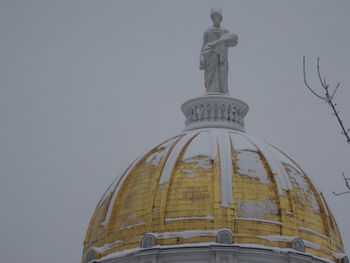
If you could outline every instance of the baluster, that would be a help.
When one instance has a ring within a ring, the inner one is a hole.
[[[229,105],[228,108],[228,116],[229,114],[228,118],[230,122],[231,121],[232,123],[233,119],[233,110],[231,105]]]
[[[225,121],[229,120],[228,119],[227,105],[226,104],[222,104],[223,112],[223,120]]]
[[[198,111],[199,109],[199,121],[201,121],[202,123],[203,119],[203,105],[202,104],[200,105]]]
[[[241,112],[239,108],[237,111],[237,123],[240,124],[241,124]]]
[[[191,108],[192,118],[192,122],[195,122],[196,120],[195,109],[193,108]]]
[[[217,120],[221,121],[222,119],[222,112],[221,105],[219,104],[217,104]]]
[[[214,117],[215,122],[217,119],[218,106],[215,102],[213,107]]]
[[[195,107],[194,111],[195,109],[195,113],[196,121],[200,120],[199,119],[198,108],[196,105]]]
[[[208,121],[208,116],[209,118],[207,107],[206,105],[203,105],[203,108],[204,112],[203,113],[204,121]]]
[[[192,122],[192,118],[190,110],[187,110],[186,113],[186,117],[187,123],[191,123]]]
[[[209,104],[208,103],[209,117],[209,121],[214,121],[214,117],[215,118],[213,105]]]

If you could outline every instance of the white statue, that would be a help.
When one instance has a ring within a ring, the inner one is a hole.
[[[203,41],[200,57],[200,69],[205,71],[205,86],[207,93],[215,93],[228,94],[228,47],[236,46],[238,37],[236,34],[231,33],[226,29],[220,27],[220,23],[222,20],[222,10],[219,8],[212,8],[211,11],[210,16],[213,22],[213,26],[209,28],[204,32]]]

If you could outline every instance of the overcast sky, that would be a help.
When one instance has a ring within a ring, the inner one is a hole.
[[[8,263],[26,262],[31,263],[46,262],[55,263],[80,261],[84,236],[95,205],[111,181],[140,154],[183,130],[185,122],[179,107],[183,101],[204,94],[203,73],[198,68],[203,31],[210,26],[209,10],[214,5],[222,6],[224,14],[223,26],[238,35],[238,45],[229,50],[230,67],[229,86],[231,95],[248,103],[251,108],[246,118],[247,134],[274,145],[290,155],[322,189],[340,227],[347,252],[350,253],[350,194],[339,197],[333,196],[332,191],[345,191],[341,172],[350,176],[350,149],[327,105],[316,98],[302,85],[302,56],[307,55],[308,76],[313,87],[322,92],[316,77],[316,58],[320,55],[322,72],[331,85],[342,82],[335,98],[346,127],[350,128],[350,32],[350,1],[303,0],[209,1],[177,1],[47,0],[0,0],[0,261]]]

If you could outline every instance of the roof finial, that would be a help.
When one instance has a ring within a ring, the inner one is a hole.
[[[200,56],[200,69],[204,70],[205,86],[207,92],[217,94],[228,94],[228,48],[237,45],[238,35],[231,33],[226,29],[219,27],[223,17],[222,14],[222,9],[217,7],[213,7],[210,14],[213,24],[213,26],[209,28],[204,32],[203,43]]]

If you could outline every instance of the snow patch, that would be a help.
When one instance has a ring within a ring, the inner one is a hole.
[[[347,255],[344,253],[340,253],[332,252],[332,256],[338,259],[341,259],[345,257]]]
[[[122,230],[129,229],[139,226],[147,224],[143,221],[140,221],[140,222],[136,224],[130,225],[116,229],[115,228],[114,232],[117,232]]]
[[[128,217],[128,220],[135,220],[137,216],[134,212],[132,215],[131,213]]]
[[[262,219],[255,218],[241,217],[236,217],[235,220],[248,221],[260,222],[265,223],[269,223],[273,224],[282,225],[282,223],[278,221],[274,220]]]
[[[276,215],[278,214],[278,210],[276,206],[275,205],[275,201],[270,199],[258,204],[249,200],[245,201],[239,200],[238,203],[238,211],[242,212],[242,217],[248,218],[252,217],[253,218],[263,218],[268,215]]]
[[[185,169],[181,170],[181,171],[187,175],[187,178],[195,178],[195,176],[196,176],[192,170]]]
[[[142,248],[132,248],[134,249],[129,249],[115,252],[108,255],[97,260],[90,261],[89,263],[92,262],[102,262],[106,260],[111,259],[122,257],[129,254],[137,252],[143,250]]]
[[[270,180],[267,173],[265,168],[257,152],[247,151],[240,151],[238,152],[237,153],[237,164],[238,168],[237,172],[241,174],[241,175],[245,175],[251,177],[255,179],[259,179],[261,183],[265,184],[269,184]]]
[[[284,167],[286,171],[289,176],[290,180],[296,184],[297,184],[300,189],[298,192],[300,199],[305,206],[305,200],[309,200],[310,203],[312,208],[315,213],[320,213],[320,208],[315,196],[313,192],[310,188],[310,186],[306,179],[306,177],[299,169],[292,165],[288,163],[282,162],[282,164]]]
[[[154,233],[149,233],[155,236],[156,238],[161,239],[180,238],[187,239],[195,237],[206,236],[216,236],[219,231],[213,230],[188,230],[190,231],[174,232]]]
[[[299,238],[295,236],[282,236],[276,235],[274,236],[257,236],[258,238],[268,240],[270,242],[292,242],[295,238]]]
[[[96,252],[100,254],[104,254],[107,251],[113,248],[121,246],[124,242],[125,241],[119,240],[118,240],[113,243],[107,243],[102,246],[98,247],[94,247],[90,248],[92,249]]]
[[[239,134],[230,132],[230,136],[232,144],[234,151],[240,151],[245,150],[254,151],[258,151],[258,149],[249,141],[246,138]]]
[[[214,216],[213,215],[209,215],[205,217],[191,217],[175,218],[166,218],[165,220],[166,222],[175,221],[191,220],[213,220],[214,218]]]
[[[195,159],[191,158],[189,159],[183,160],[183,162],[188,163],[195,163],[194,169],[199,168],[201,168],[205,170],[208,170],[213,168],[212,164],[212,160],[209,158],[199,159]]]
[[[323,238],[329,240],[330,238],[318,232],[308,228],[303,227],[299,227],[299,230],[311,233],[318,236]]]
[[[306,247],[312,248],[312,249],[320,251],[321,250],[320,246],[319,246],[312,242],[311,241],[303,240],[304,243]]]
[[[171,139],[164,143],[156,147],[156,152],[155,152],[149,156],[146,160],[146,163],[151,163],[156,167],[158,166],[163,158],[168,152],[173,143],[178,139],[178,137],[174,137],[176,138]]]

